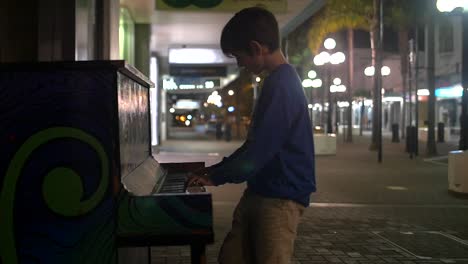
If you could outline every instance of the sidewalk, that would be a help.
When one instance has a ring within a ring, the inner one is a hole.
[[[383,164],[377,164],[377,153],[368,150],[369,137],[355,137],[352,144],[339,142],[336,156],[317,156],[317,181],[318,191],[311,196],[311,206],[307,210],[299,227],[293,262],[294,264],[317,263],[468,263],[468,199],[455,198],[447,192],[447,164],[430,162],[420,156],[411,160],[404,151],[404,143],[392,143],[385,138],[383,149]],[[206,159],[210,163],[214,163],[237,148],[243,142],[218,142],[214,141],[194,142],[169,141],[162,144],[157,158],[183,158],[188,156],[194,159]],[[241,185],[226,185],[221,187],[208,189],[213,193],[214,205],[215,244],[208,247],[208,263],[216,263],[216,256],[223,238],[229,229],[232,211],[245,186]],[[152,248],[152,263],[189,263],[189,247]],[[439,155],[445,155],[455,147],[447,143],[438,143]],[[424,145],[420,144],[420,154],[424,153]],[[215,155],[217,148],[219,153]]]

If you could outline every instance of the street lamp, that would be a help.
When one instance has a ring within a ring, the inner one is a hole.
[[[329,50],[331,50],[335,48],[336,46],[336,41],[332,38],[327,38],[324,42],[324,47]]]
[[[322,86],[322,80],[320,79],[304,79],[302,82],[302,86],[305,88],[318,88]]]
[[[461,128],[459,146],[460,150],[468,150],[468,51],[464,49],[462,51],[462,77],[461,75],[463,89],[461,105],[461,117],[460,124]],[[455,1],[451,0],[437,0],[437,7],[440,12],[448,12],[457,11],[457,13],[461,13],[462,19],[462,47],[464,48],[468,43],[468,1],[464,0]]]
[[[315,79],[317,77],[317,73],[313,70],[310,70],[308,73],[308,77],[311,79]]]
[[[364,73],[366,76],[370,77],[374,76],[375,72],[375,70],[374,66],[370,66],[365,68]],[[391,70],[388,66],[384,66],[382,67],[381,68],[381,74],[382,76],[386,76],[390,75],[391,71]]]
[[[364,71],[365,76],[369,77],[373,77],[375,74],[375,67],[373,66],[369,66],[365,68]],[[391,71],[390,67],[386,66],[382,66],[381,69],[381,77],[390,75]],[[381,91],[381,95],[382,97],[384,93],[384,89],[381,87],[380,87]],[[373,122],[376,122],[376,120],[373,120]],[[361,121],[361,125],[362,127],[362,123]],[[377,106],[372,106],[375,107]],[[379,118],[381,118],[380,116]]]
[[[328,99],[328,103],[327,126],[327,133],[333,133],[332,120],[332,108],[331,87],[331,83],[330,70],[328,65],[337,65],[345,61],[345,56],[343,52],[336,52],[331,54],[327,51],[323,51],[314,57],[313,61],[316,66],[325,66],[326,76],[327,76],[326,83],[323,87],[327,87]],[[333,50],[336,46],[336,41],[332,38],[327,38],[324,42],[324,47],[329,51]]]
[[[437,0],[436,6],[437,4],[437,9],[441,12],[451,12],[458,8],[460,8],[464,10],[468,10],[468,1],[462,0],[455,1],[453,0]]]
[[[318,88],[322,86],[322,80],[320,79],[314,79],[317,77],[317,73],[313,70],[310,70],[307,75],[308,75],[309,78],[303,80],[302,82],[302,86],[305,88]],[[309,112],[311,123],[313,119],[313,109],[312,104],[309,104]],[[305,91],[308,96],[310,103],[312,102],[312,91],[309,89],[308,93],[307,90]]]
[[[343,85],[340,78],[334,78],[333,81],[333,85],[331,85],[329,89],[331,94],[342,93],[346,92],[347,89],[345,85]],[[335,108],[335,119],[336,119],[335,123],[336,127],[336,131],[338,131],[338,122],[340,114],[339,111],[340,105],[339,107],[337,96],[335,96],[337,95],[333,96],[335,100],[334,104]],[[346,133],[343,133],[343,137],[345,134]]]

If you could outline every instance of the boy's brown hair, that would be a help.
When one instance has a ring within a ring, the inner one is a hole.
[[[220,42],[222,51],[226,55],[231,57],[233,52],[245,52],[250,55],[251,51],[249,45],[251,41],[256,41],[260,44],[268,47],[271,53],[279,48],[279,32],[277,20],[271,12],[261,7],[252,7],[250,8],[245,8],[234,15],[225,26],[222,32]]]

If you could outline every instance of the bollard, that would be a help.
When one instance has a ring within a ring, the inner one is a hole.
[[[444,142],[445,134],[445,128],[444,130],[445,124],[443,122],[439,122],[437,128],[437,142],[441,143]]]
[[[417,132],[416,127],[412,126],[407,126],[406,129],[406,152],[411,153],[415,153],[416,147],[416,141],[415,143],[416,138],[416,134]]]
[[[395,123],[393,124],[392,125],[392,142],[396,142],[396,143],[400,142],[399,137],[399,124]]]

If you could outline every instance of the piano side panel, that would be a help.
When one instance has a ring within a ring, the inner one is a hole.
[[[118,73],[118,104],[119,126],[120,161],[121,169],[121,177],[125,177],[147,159],[151,156],[150,149],[149,105],[148,104],[149,96],[149,89],[134,81],[123,74]]]
[[[176,163],[160,163],[160,165],[170,173],[189,172],[204,168],[205,166],[205,162],[180,162]]]
[[[210,193],[202,193],[200,194],[155,195],[153,196],[135,197],[124,194],[119,208],[118,237],[118,243],[120,246],[131,245],[147,246],[152,245],[178,245],[189,244],[193,242],[202,243],[213,243],[213,225],[212,198]]]
[[[115,160],[117,131],[112,127],[117,123],[115,103],[116,71],[111,69],[99,69],[87,70],[55,68],[51,66],[46,69],[32,67],[22,71],[0,71],[0,138],[1,146],[0,155],[0,263],[116,263],[116,256],[114,232],[116,227],[115,216],[115,199],[120,179],[114,179],[118,174],[118,168]]]

